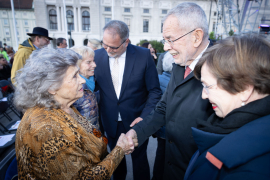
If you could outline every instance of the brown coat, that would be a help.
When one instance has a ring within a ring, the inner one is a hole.
[[[27,110],[18,128],[16,138],[16,154],[18,166],[19,179],[72,179],[92,179],[96,180],[105,179],[109,179],[116,168],[124,157],[124,153],[121,147],[116,146],[111,153],[107,155],[107,146],[105,142],[107,140],[101,134],[94,129],[91,133],[87,132],[74,118],[62,110],[58,109],[47,110],[44,108],[35,107]],[[79,112],[74,108],[75,113],[79,114]]]

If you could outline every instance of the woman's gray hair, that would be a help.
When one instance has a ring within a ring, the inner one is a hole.
[[[93,59],[95,54],[94,52],[90,47],[84,46],[75,46],[70,49],[74,51],[77,53],[81,56],[83,57],[77,61],[77,65],[80,67],[82,61],[86,59],[88,57],[93,57]]]
[[[100,49],[102,46],[101,47],[101,42],[97,39],[89,39],[88,42],[89,43],[96,49]]]
[[[167,18],[172,15],[176,17],[178,19],[179,27],[182,30],[184,30],[188,32],[194,30],[192,29],[200,28],[203,30],[204,34],[203,39],[208,38],[208,23],[205,12],[204,11],[200,6],[194,3],[190,2],[185,2],[178,5],[169,11],[167,15],[163,18],[163,22],[166,21]]]
[[[163,65],[162,63],[163,67],[163,71],[170,72],[172,71],[173,64],[172,66],[173,62],[174,64],[174,59],[172,55],[168,52],[164,55],[163,60]]]
[[[113,20],[109,21],[105,26],[104,25],[103,32],[106,30],[110,30],[109,31],[114,34],[118,34],[120,37],[122,41],[123,41],[129,38],[129,29],[127,25],[123,22],[118,20]]]
[[[46,47],[39,50],[33,51],[30,57],[26,62],[25,66],[22,69],[18,70],[15,78],[16,82],[16,86],[14,99],[14,103],[17,108],[23,112],[30,108],[37,106],[39,107],[54,108],[60,108],[60,104],[55,100],[53,95],[49,93],[49,89],[53,91],[58,90],[61,86],[67,70],[71,66],[76,66],[77,60],[82,58],[78,54],[71,50],[61,48],[60,50]]]

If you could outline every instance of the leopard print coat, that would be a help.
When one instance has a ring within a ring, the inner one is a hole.
[[[48,110],[44,108],[35,107],[27,110],[18,128],[16,136],[16,154],[18,165],[18,172],[20,180],[29,179],[33,180],[38,179],[64,180],[75,179],[89,179],[98,180],[109,179],[116,168],[124,157],[124,152],[121,148],[117,146],[112,150],[110,154],[107,153],[106,138],[99,133],[97,133],[95,128],[91,133],[84,128],[71,116],[62,110],[60,109],[56,109]],[[73,107],[74,112],[79,116],[79,112]]]

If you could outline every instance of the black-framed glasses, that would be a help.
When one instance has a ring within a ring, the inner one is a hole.
[[[163,44],[167,43],[171,46],[175,45],[172,43],[182,38],[187,35],[196,30],[197,29],[193,29],[193,30],[189,32],[174,40],[167,40],[163,39],[162,42]]]
[[[116,47],[112,47],[105,44],[104,43],[102,40],[101,43],[104,48],[108,48],[108,47],[114,50],[116,50],[122,46],[126,41],[128,39],[124,40],[122,44],[120,46]]]

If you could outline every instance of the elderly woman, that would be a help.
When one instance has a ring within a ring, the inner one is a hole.
[[[100,129],[99,122],[98,106],[96,97],[93,91],[94,91],[95,87],[94,74],[94,70],[96,66],[95,62],[94,61],[94,52],[91,48],[84,46],[79,47],[76,46],[71,48],[71,49],[83,57],[77,61],[77,64],[79,68],[79,72],[80,76],[87,82],[83,85],[84,93],[84,95],[73,104],[80,113],[84,118],[90,121],[90,123],[96,127],[96,129]]]
[[[79,74],[79,69],[76,64],[81,57],[72,50],[61,51],[47,48],[44,48],[38,51],[34,51],[23,68],[16,74],[16,89],[14,102],[19,109],[25,112],[16,134],[16,155],[18,163],[19,179],[104,179],[110,179],[111,175],[128,151],[129,147],[126,137],[122,134],[119,139],[116,146],[109,155],[107,152],[107,140],[91,123],[81,116],[79,112],[75,108],[71,106],[74,102],[83,96],[83,85],[85,81]]]
[[[193,128],[193,137],[199,149],[194,155],[186,172],[185,179],[204,179],[211,180],[216,179],[233,180],[246,179],[244,180],[258,179],[262,180],[270,178],[270,113],[270,43],[264,39],[253,35],[240,36],[230,37],[220,42],[206,51],[196,67],[194,73],[197,78],[201,80],[203,86],[202,99],[209,99],[215,112],[207,121],[198,122],[198,129]]]

